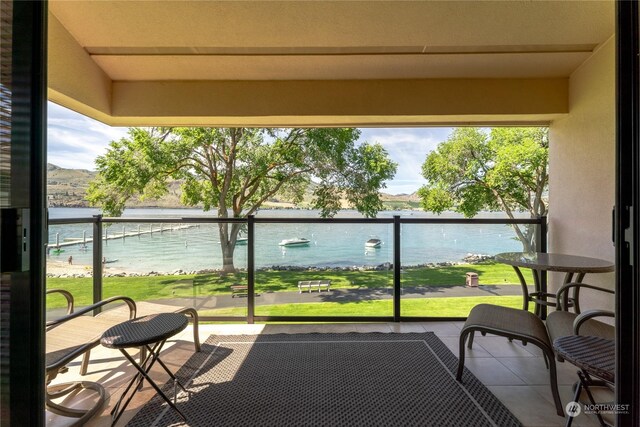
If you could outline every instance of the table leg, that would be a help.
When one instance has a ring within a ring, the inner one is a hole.
[[[189,393],[188,392],[185,388],[179,381],[176,377],[168,368],[162,360],[158,357],[156,360],[170,377],[174,382],[174,386],[176,383],[185,393]],[[148,345],[146,346],[149,351],[151,351],[151,349]],[[175,397],[175,392],[174,395]]]
[[[562,305],[561,309],[568,311],[569,309],[569,301],[573,302],[574,309],[576,314],[580,314],[579,297],[580,288],[576,286],[573,290],[573,295],[569,298],[569,292],[564,293],[562,301]],[[586,273],[578,273],[577,279],[574,282],[573,278],[574,272],[567,272],[563,281],[563,285],[565,285],[572,282],[577,283],[581,283]]]
[[[536,269],[531,269],[534,281],[535,292],[536,296],[539,300],[546,301],[546,289],[542,289],[540,277],[540,271]],[[545,320],[546,316],[546,305],[539,303],[535,303],[534,314],[543,320]]]
[[[569,309],[569,302],[574,298],[569,296],[569,292],[565,292],[561,301],[558,301],[557,310],[561,310],[568,311]],[[571,282],[573,278],[573,272],[567,272],[564,277],[563,284],[564,285]],[[574,291],[574,295],[575,297],[575,293]]]
[[[123,392],[120,398],[111,411],[112,419],[112,425],[115,424],[130,402],[134,395],[136,390],[141,389],[142,383],[144,378],[141,373],[141,369],[148,371],[150,370],[153,361],[151,359],[154,351],[163,343],[163,341],[155,344],[152,350],[149,351],[142,361],[140,367],[136,364],[134,364],[138,371],[131,380]],[[123,349],[119,349],[129,361],[131,356]],[[125,398],[135,383],[136,385],[134,390],[125,401]]]
[[[576,314],[580,314],[581,312],[579,303],[579,299],[580,287],[575,287],[573,296],[574,302],[574,310]],[[583,279],[584,279],[585,273],[579,273],[577,278],[576,281],[578,283],[582,283]]]
[[[519,279],[522,288],[523,298],[523,310],[528,311],[529,297],[528,290],[525,279],[524,278],[520,270],[517,266],[512,266],[515,271]]]
[[[122,407],[119,406],[135,382],[141,383],[145,378],[156,392],[161,397],[179,414],[184,421],[187,421],[185,416],[177,407],[162,391],[149,375],[151,368],[157,360],[176,382],[177,381],[175,377],[162,362],[159,357],[160,352],[166,340],[163,340],[152,347],[146,346],[149,351],[148,355],[140,366],[133,357],[128,354],[125,349],[120,349],[125,358],[139,371],[130,382],[111,412],[113,417],[112,426],[116,423],[130,402],[136,392],[137,386],[133,390]],[[182,385],[180,384],[181,388],[186,391]]]

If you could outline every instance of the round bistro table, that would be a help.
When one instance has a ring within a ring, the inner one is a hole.
[[[159,355],[166,340],[185,329],[188,324],[188,319],[184,314],[174,313],[154,314],[126,321],[116,325],[104,332],[101,338],[101,344],[105,347],[120,350],[125,357],[138,371],[128,384],[125,390],[111,412],[112,418],[112,426],[117,422],[131,400],[144,379],[146,379],[159,395],[186,421],[184,414],[177,408],[175,400],[177,395],[176,385],[186,392],[186,390],[164,363],[160,359]],[[169,375],[174,383],[174,401],[172,402],[152,379],[149,375],[150,370],[157,361]],[[147,356],[138,364],[132,356],[127,352],[126,348],[140,348],[140,347],[148,349]]]
[[[534,313],[543,319],[546,319],[546,306],[557,307],[558,301],[549,301],[549,297],[555,300],[556,294],[547,292],[546,281],[542,280],[543,272],[549,271],[566,272],[563,284],[574,282],[581,283],[586,273],[602,273],[614,271],[614,264],[603,259],[555,253],[527,252],[507,252],[495,255],[495,261],[513,266],[521,284],[523,293],[523,309],[527,311],[529,302],[536,303]],[[535,291],[529,294],[526,282],[520,268],[528,268],[532,270]],[[576,288],[569,302],[574,306],[576,313],[580,313],[580,309],[578,299],[580,291]]]

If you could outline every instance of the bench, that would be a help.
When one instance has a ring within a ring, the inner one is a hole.
[[[248,286],[246,285],[234,284],[229,286],[232,292],[232,298],[236,297],[237,296],[248,296]]]
[[[330,289],[331,280],[313,280],[309,281],[299,281],[298,284],[299,293],[303,293],[303,290],[307,289],[310,294],[315,287],[320,293],[323,287],[328,293]]]
[[[465,353],[465,342],[468,337],[468,349],[472,348],[474,333],[477,331],[484,335],[488,333],[505,337],[509,339],[522,341],[524,345],[531,343],[541,349],[550,374],[550,385],[558,416],[564,416],[564,410],[558,392],[557,377],[553,346],[550,341],[544,324],[541,319],[532,313],[524,310],[488,304],[479,304],[473,307],[461,331],[459,342],[459,360],[456,379],[461,382],[464,369]]]

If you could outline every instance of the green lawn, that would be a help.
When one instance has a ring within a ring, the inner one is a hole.
[[[256,306],[255,315],[260,316],[393,316],[393,300],[373,300],[347,303],[329,302],[285,304],[276,305]],[[489,297],[449,297],[427,298],[414,298],[402,300],[401,310],[402,316],[427,317],[466,317],[473,306],[482,303],[487,303],[522,309],[522,296],[491,296]],[[205,310],[199,313],[204,316],[246,316],[246,308],[223,308],[225,309]]]
[[[195,298],[230,293],[230,285],[236,283],[246,283],[246,272],[224,276],[216,274],[138,277],[109,277],[103,279],[103,298],[119,295],[126,295],[137,301],[168,299],[179,297]],[[393,271],[332,271],[256,271],[256,289],[257,293],[297,291],[298,280],[331,279],[331,288],[367,288],[371,289],[393,286]],[[433,268],[404,268],[401,277],[403,287],[426,286],[454,286],[463,285],[465,281],[465,273],[472,271],[478,273],[480,284],[517,284],[518,280],[512,268],[502,264],[490,262],[481,264],[448,266]],[[341,309],[332,308],[334,303],[320,303],[259,307],[258,315],[270,315],[271,311],[291,315],[304,315],[308,312],[318,315],[320,310],[331,315],[379,315],[388,315],[391,301],[366,301],[372,304],[369,308],[363,303],[340,303]],[[92,302],[92,278],[47,278],[47,289],[60,288],[70,291],[74,296],[77,306],[85,306]],[[452,303],[445,298],[434,298],[415,301],[403,299],[403,314],[424,312],[426,303],[433,304],[429,309],[437,316],[459,315],[449,314],[449,306],[452,313],[464,312],[469,302]],[[61,296],[49,296],[47,300],[47,309],[63,307],[65,303]],[[451,298],[466,301],[470,298]],[[241,309],[244,316],[247,309]],[[419,306],[414,309],[414,303]]]

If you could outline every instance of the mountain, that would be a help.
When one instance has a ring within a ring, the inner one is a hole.
[[[51,164],[47,164],[47,188],[49,207],[89,207],[89,203],[85,199],[86,192],[89,186],[90,181],[96,177],[97,172],[80,169],[67,169]],[[127,203],[127,207],[154,207],[165,208],[182,207],[180,201],[180,184],[177,182],[170,184],[169,193],[160,200],[149,200],[141,201],[133,200]]]
[[[49,207],[90,207],[85,197],[90,181],[94,179],[97,173],[83,169],[67,169],[51,164],[47,164],[47,188]],[[148,207],[171,208],[183,207],[180,202],[180,183],[176,181],[170,185],[169,193],[160,200],[131,201],[127,203],[127,207]],[[403,194],[399,195],[393,195],[382,193],[381,196],[386,209],[392,210],[405,209],[415,209],[419,207],[419,199],[415,193],[410,195]],[[296,208],[294,204],[281,198],[276,197],[265,203],[264,208]],[[311,198],[311,191],[308,196],[302,204],[306,205]]]
[[[65,169],[52,164],[47,164],[47,190],[49,207],[88,207],[88,203],[84,199],[89,182],[95,177],[96,173],[82,169]]]
[[[416,192],[415,192],[411,194],[401,194],[393,195],[385,193],[381,193],[381,198],[386,210],[403,210],[420,209],[420,199]]]

